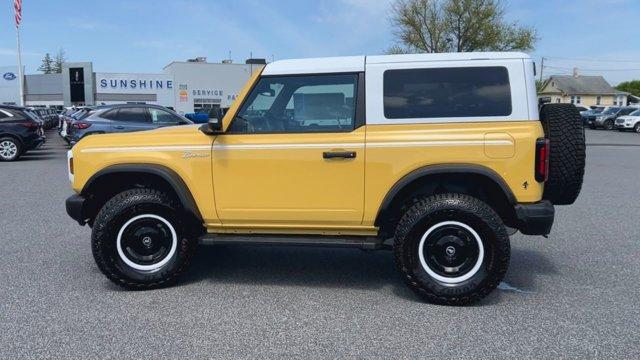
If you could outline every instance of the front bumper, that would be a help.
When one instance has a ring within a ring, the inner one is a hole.
[[[84,214],[85,198],[79,195],[75,194],[66,199],[66,209],[67,213],[71,218],[75,220],[82,226],[86,224],[86,219],[84,218]]]
[[[522,234],[529,235],[547,235],[550,233],[554,220],[555,212],[554,205],[549,201],[545,200],[540,202],[531,204],[516,204],[515,209],[516,216],[518,223],[518,229]]]
[[[634,128],[634,124],[626,123],[616,123],[615,126],[616,129],[629,129],[629,130]]]

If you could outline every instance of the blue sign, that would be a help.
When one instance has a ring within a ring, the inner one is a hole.
[[[8,73],[4,73],[3,76],[4,79],[10,81],[16,79],[16,75],[15,74],[11,72],[6,72]]]

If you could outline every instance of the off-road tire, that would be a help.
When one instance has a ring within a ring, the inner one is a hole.
[[[461,194],[447,193],[418,199],[403,215],[397,226],[394,239],[394,248],[396,264],[408,285],[418,296],[431,303],[449,305],[465,305],[478,301],[486,296],[500,283],[507,271],[510,259],[510,243],[506,228],[498,214],[487,204],[471,196]],[[445,283],[431,276],[422,264],[419,253],[420,243],[427,230],[446,222],[453,222],[466,224],[478,233],[484,249],[484,256],[479,269],[468,279],[455,284]]]
[[[580,193],[584,176],[586,155],[585,136],[580,115],[575,106],[568,104],[547,104],[540,110],[540,116],[546,137],[550,139],[549,170],[548,180],[545,184],[543,198],[549,200],[555,205],[569,205],[574,203]]]
[[[0,144],[6,143],[10,143],[14,145],[16,150],[15,155],[11,156],[0,156],[0,161],[7,161],[5,162],[13,161],[17,160],[24,152],[24,149],[19,141],[12,137],[1,137],[0,140]]]
[[[187,270],[198,242],[186,236],[187,232],[184,219],[180,218],[181,209],[167,196],[159,190],[139,188],[125,191],[115,196],[106,203],[99,212],[94,222],[92,234],[92,251],[95,261],[102,273],[114,283],[125,288],[138,290],[158,288],[171,284],[182,274]],[[177,243],[176,251],[167,264],[152,273],[140,271],[127,265],[118,254],[116,243],[119,231],[128,220],[132,219],[141,214],[152,214],[166,219],[175,228]]]

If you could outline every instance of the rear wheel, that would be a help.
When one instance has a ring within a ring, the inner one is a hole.
[[[441,194],[418,200],[404,215],[396,228],[394,247],[397,266],[403,274],[408,285],[414,292],[429,302],[450,305],[463,305],[480,300],[492,291],[504,277],[508,267],[510,255],[509,237],[506,229],[497,213],[485,203],[475,198],[460,194]]]
[[[543,197],[556,205],[569,205],[574,203],[580,193],[583,181],[586,155],[585,136],[579,113],[573,104],[546,104],[540,111],[541,120],[546,136],[550,140],[549,167],[548,180],[545,184]]]
[[[13,161],[17,160],[22,153],[23,150],[21,145],[16,139],[9,137],[0,138],[0,161]]]
[[[177,216],[179,212],[174,203],[163,193],[150,189],[134,189],[120,193],[105,204],[98,214],[94,223],[92,237],[92,249],[95,261],[102,272],[113,282],[124,287],[134,289],[147,289],[159,287],[171,283],[186,270],[196,246],[196,241],[188,238],[184,222]]]

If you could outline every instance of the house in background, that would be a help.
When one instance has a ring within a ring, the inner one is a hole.
[[[539,98],[545,97],[553,103],[569,103],[586,107],[598,105],[607,106],[626,106],[628,103],[628,93],[620,91],[614,88],[601,76],[582,76],[574,72],[574,76],[566,75],[553,75],[546,80],[538,94]]]

